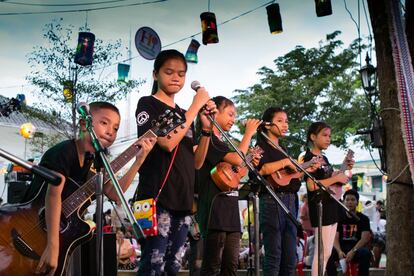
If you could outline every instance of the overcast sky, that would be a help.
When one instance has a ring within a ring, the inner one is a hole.
[[[280,0],[279,2],[283,24],[283,34],[271,35],[268,27],[266,9],[263,7],[228,23],[218,27],[219,44],[201,45],[198,53],[199,63],[195,65],[190,64],[185,87],[177,98],[177,102],[184,108],[190,104],[193,94],[190,88],[191,81],[198,80],[207,88],[211,96],[222,95],[232,98],[234,89],[245,89],[259,81],[256,71],[263,66],[273,67],[273,60],[291,50],[297,45],[314,48],[327,34],[337,30],[343,31],[339,38],[347,45],[358,36],[357,28],[345,8],[345,2],[356,21],[358,21],[358,1],[354,0],[341,1],[332,0],[333,15],[317,18],[315,11],[314,0]],[[149,26],[157,32],[164,46],[201,31],[199,14],[208,10],[208,0],[169,0],[164,2],[105,10],[91,11],[87,13],[88,25],[97,38],[112,42],[120,38],[126,47],[129,43],[130,32],[134,38],[136,31],[143,26]],[[31,15],[0,15],[0,95],[13,98],[18,93],[25,93],[29,105],[37,100],[29,92],[33,89],[27,85],[25,77],[30,71],[27,61],[26,55],[32,51],[33,46],[43,44],[42,31],[45,24],[50,22],[55,18],[63,18],[65,24],[73,24],[76,28],[85,24],[86,12]],[[133,114],[139,97],[149,94],[152,81],[151,74],[153,63],[139,56],[132,41],[132,53],[131,70],[132,78],[146,79],[146,83],[131,95],[129,114]],[[265,4],[270,1],[240,0],[210,0],[211,11],[216,14],[217,24]],[[0,2],[0,13],[64,10],[69,9],[80,9],[137,3],[141,1],[126,0],[104,5],[65,7],[44,7],[17,5],[4,1]],[[42,0],[19,0],[20,3],[59,4],[97,2],[97,0]],[[360,9],[361,36],[366,36],[368,31],[362,3]],[[185,53],[191,39],[190,38],[166,48],[174,48]],[[115,79],[117,74],[115,65],[105,71],[104,76]],[[121,115],[127,117],[128,106],[125,102],[118,104],[126,112]],[[73,47],[76,47],[77,35],[76,31],[73,38]],[[369,158],[365,154],[356,158],[360,160]],[[128,135],[127,131],[121,130],[120,136]],[[335,151],[334,155],[342,156],[343,152]],[[201,43],[201,34],[194,37]],[[135,133],[135,127],[131,127],[130,134]],[[134,120],[133,116],[129,121],[132,126]],[[123,54],[127,57],[126,49]],[[124,119],[123,126],[127,125]]]

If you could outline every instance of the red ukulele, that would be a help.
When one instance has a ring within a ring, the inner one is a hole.
[[[240,182],[240,179],[246,175],[248,171],[245,164],[241,166],[235,166],[230,164],[226,162],[221,162],[212,169],[210,173],[213,180],[217,187],[222,191],[226,192],[231,191],[237,189]],[[253,157],[257,155],[262,155],[263,151],[258,145],[250,150],[249,154],[246,156],[246,160],[250,163]]]

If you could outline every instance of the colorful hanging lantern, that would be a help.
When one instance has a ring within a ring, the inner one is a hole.
[[[128,78],[130,67],[130,65],[128,64],[123,64],[119,63],[118,66],[118,77],[117,81],[120,82],[128,82]]]
[[[327,16],[332,14],[332,10],[331,1],[329,0],[315,0],[315,4],[316,12],[317,16],[320,17]]]
[[[202,41],[204,45],[216,43],[220,42],[219,41],[217,30],[217,26],[215,14],[211,12],[203,12],[200,16],[202,28]]]
[[[33,124],[29,122],[30,123],[25,123],[21,125],[20,129],[20,133],[25,139],[32,138],[35,133],[36,129],[34,125]]]
[[[73,94],[73,82],[71,81],[66,81],[64,82],[63,93],[64,97],[66,101],[70,102],[72,100]]]
[[[93,55],[95,36],[93,33],[87,32],[79,32],[77,48],[76,49],[75,57],[74,62],[78,64],[83,66],[87,65],[91,65],[93,60]]]
[[[197,52],[199,48],[200,44],[197,40],[193,39],[192,39],[185,55],[185,59],[190,63],[198,63],[198,59]]]
[[[283,30],[282,26],[282,22],[279,5],[278,3],[272,3],[266,7],[268,19],[268,22],[271,34],[277,34],[282,32]]]

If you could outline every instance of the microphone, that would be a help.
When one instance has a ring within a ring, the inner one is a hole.
[[[191,87],[194,91],[198,92],[197,91],[201,86],[200,82],[196,80],[191,83]]]
[[[85,102],[79,102],[76,109],[77,109],[77,111],[81,116],[81,117],[85,119],[89,117],[91,117],[89,105]]]
[[[271,126],[275,125],[275,124],[271,122],[264,121],[262,122],[261,123],[259,127],[266,126]],[[246,126],[246,124],[247,120],[245,118],[243,121],[242,119],[240,123],[244,126]]]

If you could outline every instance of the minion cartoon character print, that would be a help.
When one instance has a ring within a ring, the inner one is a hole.
[[[152,198],[147,199],[134,202],[133,206],[134,216],[146,236],[156,236],[158,233],[157,227],[156,208],[156,201]]]

